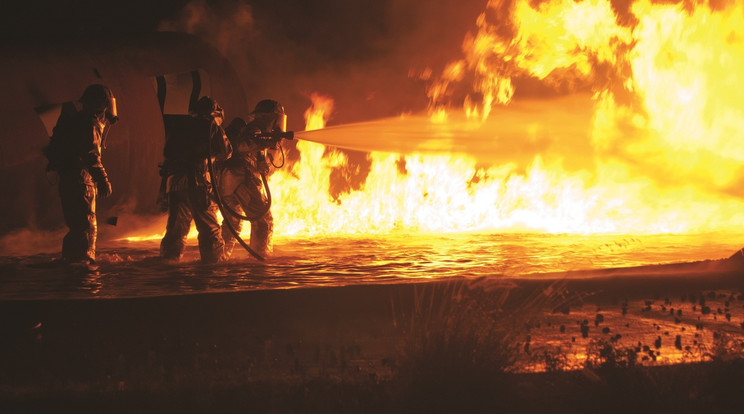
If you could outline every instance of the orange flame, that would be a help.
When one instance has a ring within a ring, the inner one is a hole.
[[[273,175],[276,235],[301,235],[405,232],[502,231],[531,231],[579,233],[667,233],[721,231],[744,228],[742,169],[744,158],[744,95],[738,92],[744,64],[744,9],[734,2],[713,8],[704,2],[690,9],[683,5],[655,4],[647,0],[637,1],[621,19],[609,0],[555,0],[540,2],[517,0],[512,4],[491,0],[487,9],[477,20],[477,32],[467,35],[463,44],[464,57],[447,65],[437,80],[426,70],[431,123],[447,123],[452,112],[462,112],[467,118],[486,120],[497,105],[506,105],[518,98],[520,82],[531,78],[561,94],[585,91],[593,93],[594,112],[589,143],[582,136],[561,145],[591,148],[584,165],[565,167],[566,153],[536,154],[528,166],[511,163],[483,167],[473,158],[455,155],[391,154],[369,153],[371,168],[363,187],[332,199],[329,192],[331,170],[349,166],[345,154],[300,140],[301,161]],[[315,94],[306,116],[308,130],[323,128],[333,101]],[[475,79],[467,95],[452,93],[466,79]],[[493,14],[501,21],[489,21]]]
[[[518,144],[531,149],[545,135],[547,151],[535,150],[527,163],[517,160],[482,166],[473,156],[445,155],[368,153],[370,168],[362,187],[331,197],[332,171],[352,169],[346,154],[319,144],[298,140],[299,160],[275,172],[270,179],[274,202],[275,236],[427,232],[530,231],[557,233],[612,233],[641,234],[711,232],[740,232],[744,227],[744,98],[739,89],[744,71],[744,5],[730,1],[657,4],[649,0],[639,0],[620,13],[609,0],[490,0],[486,9],[476,20],[476,31],[465,36],[462,56],[445,66],[437,78],[432,67],[409,72],[428,82],[429,123],[446,126],[464,118],[484,125],[500,107],[520,100],[520,91],[531,88],[559,95],[590,94],[593,112],[586,136],[561,136],[560,116],[551,116],[549,128],[538,125]],[[306,130],[323,129],[333,110],[333,99],[314,93],[306,117]],[[544,106],[557,105],[546,99]]]
[[[306,123],[306,130],[315,130],[324,128],[326,123],[333,111],[334,107],[334,102],[332,98],[314,92],[309,95],[313,105],[306,110],[304,115]]]

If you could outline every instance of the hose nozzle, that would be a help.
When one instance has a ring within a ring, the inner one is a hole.
[[[266,132],[262,132],[256,135],[255,138],[265,139],[278,140],[283,139],[294,140],[294,131],[285,131],[278,130],[276,131]]]

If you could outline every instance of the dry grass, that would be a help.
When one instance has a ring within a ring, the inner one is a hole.
[[[422,410],[426,412],[465,412],[508,407],[509,374],[514,372],[516,365],[528,343],[528,328],[547,306],[554,306],[554,302],[561,299],[555,294],[556,288],[519,297],[511,287],[460,281],[444,284],[423,286],[416,290],[411,314],[402,316],[409,323],[401,361],[398,366],[396,381],[399,385],[398,393],[406,410]]]

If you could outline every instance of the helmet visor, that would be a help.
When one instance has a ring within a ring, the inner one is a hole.
[[[113,95],[108,97],[108,101],[106,113],[106,117],[112,125],[118,121],[118,113],[116,104],[116,100]]]
[[[282,132],[286,132],[287,130],[287,115],[284,113],[281,113],[277,114],[277,126]]]

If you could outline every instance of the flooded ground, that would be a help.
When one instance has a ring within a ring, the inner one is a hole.
[[[280,289],[310,287],[419,282],[457,277],[474,278],[510,278],[557,271],[611,268],[655,264],[687,262],[728,257],[743,246],[744,234],[659,235],[651,236],[600,236],[521,234],[459,234],[455,235],[407,235],[364,237],[276,238],[274,255],[265,262],[258,262],[237,246],[230,263],[216,266],[199,265],[195,239],[191,241],[181,264],[168,264],[157,260],[159,240],[133,242],[121,241],[102,241],[99,245],[99,268],[95,271],[56,266],[53,262],[60,254],[51,252],[29,255],[8,255],[0,253],[0,299],[36,299],[113,298],[176,295],[203,292]]]

